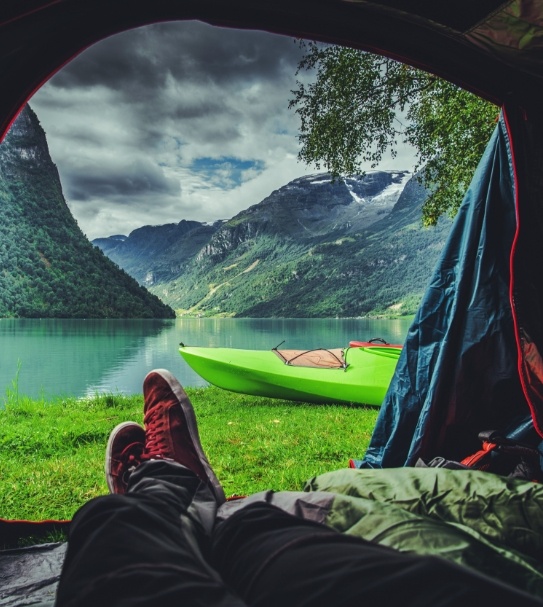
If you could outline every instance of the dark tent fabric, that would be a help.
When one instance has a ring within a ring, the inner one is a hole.
[[[415,465],[418,459],[429,460],[437,456],[459,461],[479,449],[478,432],[491,429],[506,431],[532,412],[537,430],[541,427],[541,366],[536,343],[541,343],[541,285],[535,263],[543,258],[535,248],[542,239],[533,230],[541,227],[542,207],[533,203],[528,190],[534,175],[525,172],[538,155],[541,142],[532,141],[531,127],[517,113],[504,110],[460,209],[441,257],[407,337],[397,368],[379,415],[369,448],[363,460],[354,463],[358,467],[391,467]]]
[[[0,4],[0,80],[2,87],[0,98],[0,139],[25,103],[48,78],[84,49],[102,39],[125,30],[160,21],[197,19],[218,26],[254,29],[348,45],[390,56],[439,75],[500,105],[508,102],[538,114],[543,103],[543,67],[542,56],[543,0],[452,0],[445,2],[417,0],[141,0],[2,0]]]

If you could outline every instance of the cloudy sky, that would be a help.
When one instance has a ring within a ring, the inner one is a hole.
[[[91,47],[65,67],[29,100],[46,133],[53,161],[57,164],[67,202],[88,238],[128,233],[141,225],[155,225],[189,219],[208,221],[230,218],[293,179],[316,170],[297,161],[299,120],[287,104],[296,85],[296,69],[301,53],[294,39],[264,33],[215,28],[198,22],[181,22],[149,26],[114,36]],[[411,170],[414,161],[408,151],[378,168]]]

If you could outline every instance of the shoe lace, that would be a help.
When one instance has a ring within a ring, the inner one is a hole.
[[[167,430],[163,412],[157,407],[149,413],[145,420],[146,430],[146,436],[145,445],[142,456],[143,460],[156,459],[172,459],[167,441],[166,436]]]
[[[143,458],[144,446],[142,442],[134,442],[125,447],[118,457],[118,460],[121,464],[121,477],[123,482],[127,483],[130,475],[141,462]]]

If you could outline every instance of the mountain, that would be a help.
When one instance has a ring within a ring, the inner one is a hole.
[[[452,221],[443,218],[435,228],[422,228],[421,207],[427,192],[405,171],[374,171],[358,177],[334,180],[327,174],[305,176],[291,182],[229,220],[212,225],[190,222],[142,228],[123,238],[115,237],[93,241],[113,259],[181,314],[250,317],[342,317],[388,314],[411,314],[415,312],[449,231]]]
[[[199,222],[183,220],[177,224],[169,224],[158,226],[144,226],[133,231],[129,236],[116,235],[106,238],[98,238],[91,242],[96,245],[111,259],[137,280],[141,284],[148,286],[158,283],[165,282],[183,273],[188,263],[202,247],[206,245],[213,234],[222,222],[218,222],[213,225],[204,224]]]
[[[34,112],[27,105],[17,119],[0,147],[0,317],[126,318],[170,318],[175,316],[173,310],[112,262],[97,248],[88,241],[71,214],[63,196],[58,172],[50,157],[45,134]]]

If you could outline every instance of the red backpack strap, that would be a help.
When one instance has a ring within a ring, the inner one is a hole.
[[[485,431],[478,434],[482,444],[482,449],[462,460],[461,464],[467,467],[492,472],[511,477],[538,482],[543,482],[543,472],[541,464],[542,453],[538,448],[512,440],[495,431]]]
[[[484,463],[482,460],[487,457],[489,453],[497,448],[498,444],[493,442],[483,441],[482,444],[482,448],[473,454],[462,459],[460,463],[465,466],[477,468],[481,467]]]

